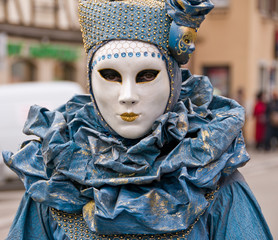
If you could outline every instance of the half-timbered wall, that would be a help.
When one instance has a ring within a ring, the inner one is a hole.
[[[0,23],[4,23],[17,24],[23,26],[31,26],[53,28],[72,30],[79,30],[77,7],[78,1],[74,0],[13,0],[0,0]]]

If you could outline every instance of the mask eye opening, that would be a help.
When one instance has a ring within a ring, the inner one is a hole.
[[[122,82],[122,78],[120,73],[113,69],[100,69],[102,70],[98,70],[98,71],[102,78],[108,81],[113,82],[117,82],[121,83]]]
[[[147,83],[155,80],[160,72],[160,71],[152,69],[148,69],[141,71],[137,74],[136,79],[136,83]]]

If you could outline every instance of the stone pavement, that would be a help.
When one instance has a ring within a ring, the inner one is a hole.
[[[246,180],[258,201],[262,209],[262,211],[269,226],[275,240],[278,239],[278,182],[278,150],[269,152],[261,151],[261,152],[249,149],[248,153],[249,152],[251,159],[240,171],[244,176]]]
[[[11,191],[4,191],[0,192],[0,240],[4,240],[8,234],[8,232],[14,218],[17,208],[24,193],[24,191],[22,190],[16,190]]]
[[[239,170],[244,176],[260,204],[265,217],[269,225],[274,238],[274,239],[278,239],[278,186],[278,151],[264,152],[258,152],[250,149],[249,152],[251,159],[247,165]],[[13,185],[0,187],[0,210],[0,240],[5,239],[8,233],[9,229],[14,217],[21,198],[24,192],[20,184],[14,183]],[[7,190],[12,186],[12,190]]]

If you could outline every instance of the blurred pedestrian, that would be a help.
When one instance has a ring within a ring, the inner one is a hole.
[[[270,150],[271,148],[271,143],[274,138],[278,139],[278,91],[276,90],[275,89],[272,93],[272,97],[270,101],[267,105],[266,112],[267,126],[266,133],[265,146],[265,150]]]
[[[255,131],[255,137],[256,145],[256,149],[259,149],[264,147],[265,136],[266,126],[266,104],[264,101],[264,94],[261,90],[259,93],[258,91],[256,98],[256,102],[254,108],[253,114],[256,120]]]
[[[241,88],[238,88],[236,94],[235,99],[245,110],[245,119],[247,119],[246,108],[245,96],[245,92],[243,88],[239,87]],[[246,127],[245,123],[242,129],[242,131],[244,138],[246,135],[246,129],[245,125]]]
[[[245,95],[244,90],[243,88],[239,88],[237,91],[235,99],[241,106],[245,107]]]

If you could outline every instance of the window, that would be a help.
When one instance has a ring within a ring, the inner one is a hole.
[[[203,70],[205,76],[208,76],[214,88],[214,92],[215,94],[224,96],[228,97],[230,93],[229,94],[230,88],[229,84],[230,86],[229,80],[230,70],[228,66],[212,66],[208,67],[204,67]]]
[[[49,27],[54,27],[57,22],[56,16],[58,8],[57,3],[59,1],[41,0],[33,1],[33,8],[32,10],[33,18],[32,20],[34,24],[38,26]]]
[[[75,81],[76,79],[76,71],[75,67],[72,63],[64,62],[58,62],[60,63],[56,64],[54,72],[54,79],[57,80]]]
[[[262,14],[267,16],[271,15],[271,13],[272,7],[271,9],[273,2],[273,0],[258,0],[259,2],[259,9]]]
[[[273,4],[272,2],[273,6],[273,13],[277,18],[278,14],[278,0],[273,0]]]
[[[276,61],[269,63],[265,61],[261,60],[259,63],[259,74],[258,83],[259,88],[256,90],[261,91],[263,91],[267,93],[270,93],[272,89],[273,89],[277,88],[278,84],[278,62]]]
[[[215,6],[215,8],[228,8],[230,3],[230,0],[212,0],[212,1]]]
[[[277,60],[278,58],[278,30],[277,28],[275,32],[274,47],[274,55]]]
[[[259,68],[259,83],[260,89],[261,91],[265,91],[267,89],[267,85],[268,73],[267,69],[265,65],[266,64],[261,64]]]
[[[269,79],[270,83],[270,88],[275,88],[276,86],[276,81],[277,75],[276,77],[277,73],[277,68],[278,67],[274,66],[270,69],[270,75]]]
[[[278,0],[258,0],[258,4],[259,10],[263,15],[268,16],[273,16],[278,17]]]
[[[27,60],[18,60],[11,66],[12,78],[12,82],[20,82],[35,81],[36,75],[36,69],[35,65],[31,62]]]
[[[7,51],[6,47],[7,43],[7,38],[6,34],[2,33],[0,33],[0,70],[4,68],[5,67],[5,63],[4,65],[6,59]]]

